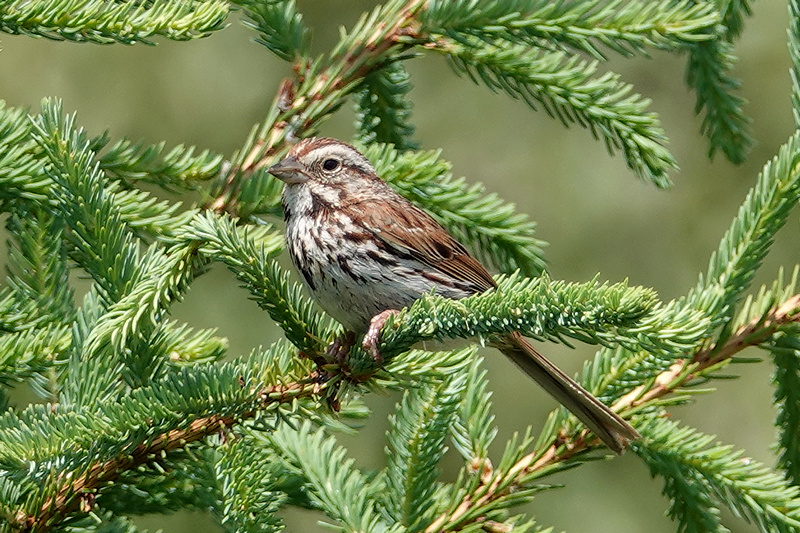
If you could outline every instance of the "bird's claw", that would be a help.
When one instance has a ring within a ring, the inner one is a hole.
[[[339,336],[330,344],[326,350],[326,355],[329,360],[333,360],[341,366],[355,343],[355,333],[351,331],[348,331]]]
[[[382,329],[389,317],[397,315],[399,312],[393,309],[388,309],[374,316],[371,320],[370,325],[363,339],[362,344],[363,347],[371,356],[377,365],[382,365],[384,361],[383,357],[378,348],[380,341],[381,333]]]

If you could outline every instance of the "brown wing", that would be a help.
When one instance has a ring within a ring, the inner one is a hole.
[[[380,207],[374,206],[358,211],[363,214],[366,228],[385,243],[406,252],[415,259],[435,270],[473,285],[476,293],[485,291],[497,285],[483,265],[479,262],[437,222],[429,215],[404,199],[396,202],[381,202]]]

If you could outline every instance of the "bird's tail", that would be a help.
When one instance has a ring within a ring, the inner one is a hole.
[[[631,441],[639,439],[640,435],[632,426],[539,353],[519,333],[512,333],[493,344],[550,394],[570,411],[610,448],[617,453],[622,453]]]

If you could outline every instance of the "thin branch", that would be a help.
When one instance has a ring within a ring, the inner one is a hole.
[[[343,54],[333,53],[329,58],[313,61],[301,58],[294,66],[295,77],[282,80],[277,92],[270,115],[261,131],[252,136],[248,146],[227,173],[220,192],[209,204],[209,208],[218,212],[235,210],[235,191],[242,174],[250,174],[273,163],[275,156],[281,154],[298,139],[314,132],[322,121],[344,103],[346,96],[354,90],[365,76],[410,46],[409,42],[420,39],[418,22],[415,16],[424,4],[424,0],[411,0],[399,12],[393,20],[381,20],[374,25],[374,30],[365,38],[348,44]]]
[[[756,317],[747,324],[739,328],[724,344],[700,351],[693,357],[693,361],[706,366],[712,366],[732,356],[746,347],[760,344],[772,335],[778,327],[800,319],[800,293],[788,299],[778,307],[774,308],[762,317]]]
[[[483,516],[471,517],[466,516],[469,511],[477,507],[486,507],[498,500],[526,488],[533,477],[537,477],[550,467],[562,464],[578,454],[600,444],[600,439],[583,440],[589,432],[582,432],[572,440],[555,443],[543,453],[535,451],[520,458],[505,471],[496,471],[488,458],[480,459],[473,467],[474,471],[480,473],[480,480],[475,488],[463,496],[460,504],[453,509],[440,515],[430,523],[423,533],[441,533],[464,530],[471,521],[488,526]]]
[[[770,338],[780,327],[800,320],[800,293],[788,299],[762,316],[757,317],[741,327],[723,343],[698,351],[692,358],[677,362],[657,377],[651,385],[638,387],[623,397],[615,404],[614,409],[620,409],[628,407],[637,407],[662,397],[680,387],[707,370],[727,361],[747,347],[758,345]]]
[[[298,399],[320,395],[326,386],[315,373],[302,380],[285,384],[276,384],[265,387],[258,392],[259,403],[256,409],[236,415],[209,415],[192,420],[185,429],[174,429],[141,443],[131,452],[92,466],[83,474],[75,478],[70,478],[46,501],[35,515],[17,514],[11,524],[18,531],[39,533],[49,531],[59,523],[60,519],[78,510],[86,512],[90,509],[93,493],[109,482],[117,480],[122,473],[152,462],[162,454],[184,448],[189,444],[225,430],[253,417],[259,412],[275,405],[292,402]]]

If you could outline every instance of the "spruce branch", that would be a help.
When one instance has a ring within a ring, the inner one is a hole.
[[[406,391],[390,419],[390,427],[387,433],[388,444],[386,451],[387,465],[385,479],[386,490],[383,497],[384,508],[393,521],[412,531],[417,531],[432,519],[431,512],[435,507],[433,500],[438,476],[438,466],[446,450],[445,440],[454,421],[457,409],[466,386],[466,375],[462,371],[437,383],[432,381],[423,387],[417,387]]]
[[[686,401],[675,393],[709,377],[729,363],[745,348],[769,343],[788,328],[795,328],[800,316],[800,295],[787,293],[794,283],[783,289],[781,277],[758,301],[762,304],[745,307],[752,313],[751,318],[718,344],[709,343],[709,338],[715,331],[714,323],[708,317],[673,302],[649,316],[650,324],[662,324],[656,331],[680,331],[681,335],[665,337],[660,349],[632,350],[624,346],[608,347],[599,351],[594,360],[585,365],[582,381],[587,388],[607,402],[614,402],[614,410],[651,410],[669,402]],[[559,410],[546,425],[539,438],[538,448],[550,446],[554,453],[567,440],[567,447],[572,450],[587,446],[581,428],[577,430],[577,436],[571,437],[577,429],[563,410]],[[774,295],[784,295],[786,300],[767,309],[761,309],[765,302],[773,301]],[[577,447],[573,439],[582,445]]]
[[[134,188],[126,189],[118,182],[107,182],[106,191],[110,198],[110,202],[116,206],[120,218],[137,237],[144,241],[157,240],[171,242],[174,237],[196,214],[196,210],[189,210],[181,211],[182,204],[159,199],[146,191]]]
[[[30,126],[27,111],[20,108],[8,107],[4,101],[0,100],[0,198],[5,202],[10,199],[16,199],[20,198],[38,200],[43,199],[50,181],[43,171],[43,162],[40,156],[38,146],[35,141],[30,138]]]
[[[320,124],[343,104],[345,99],[358,88],[367,74],[399,58],[409,46],[405,41],[418,39],[414,28],[418,25],[415,16],[425,3],[421,0],[391,0],[361,18],[350,32],[344,35],[335,48],[329,54],[312,60],[305,57],[295,63],[296,77],[283,80],[264,124],[255,126],[243,147],[232,159],[232,166],[220,176],[212,201],[207,206],[216,211],[238,212],[237,195],[245,177],[250,173],[269,166],[299,138],[314,135]]]
[[[663,494],[671,499],[671,504],[668,514],[674,520],[679,522],[678,531],[687,533],[697,531],[717,532],[721,533],[729,531],[721,525],[720,511],[710,494],[707,486],[699,472],[687,464],[666,460],[657,454],[648,455],[648,464],[652,477],[662,477],[664,483]],[[713,438],[708,436],[697,438],[684,428],[679,428],[679,432],[682,437],[695,437],[694,445],[698,447],[706,446],[712,442]]]
[[[68,327],[61,325],[46,325],[33,329],[25,330],[0,336],[0,384],[7,385],[27,379],[42,374],[53,366],[56,361],[63,360],[71,345],[72,338]]]
[[[56,387],[54,383],[54,366],[64,360],[69,352],[72,340],[69,326],[76,314],[72,291],[68,282],[69,273],[63,243],[62,224],[48,213],[27,203],[13,201],[11,214],[7,222],[10,237],[7,270],[7,282],[10,288],[8,298],[9,307],[2,310],[3,320],[9,333],[0,336],[0,382],[6,385],[31,379],[33,389],[44,396],[52,397]]]
[[[250,438],[245,438],[226,443],[215,450],[215,454],[207,458],[209,473],[206,480],[215,488],[216,498],[211,510],[221,525],[228,531],[239,531],[277,533],[283,530],[283,524],[276,514],[285,503],[288,497],[282,492],[276,482],[282,475],[270,454]]]
[[[651,473],[665,478],[664,492],[673,500],[669,514],[680,521],[680,531],[727,531],[719,525],[718,504],[726,505],[736,514],[754,523],[762,531],[795,531],[800,524],[800,500],[797,487],[792,486],[761,464],[724,445],[710,446],[715,437],[703,435],[695,430],[678,426],[656,412],[654,416],[649,416],[646,423],[638,423],[637,427],[645,437],[642,443],[633,447],[634,451],[643,458],[651,469]],[[585,440],[586,431],[571,436],[563,435],[558,441],[523,458],[520,471],[535,479],[556,469],[563,469],[597,443]],[[444,514],[434,525],[439,527],[453,518]],[[473,492],[471,498],[477,497],[488,483],[482,483],[479,490]],[[465,511],[472,506],[464,504]],[[428,531],[438,531],[430,527]]]
[[[19,531],[49,531],[65,516],[79,511],[88,496],[95,494],[102,498],[104,486],[115,480],[123,473],[154,462],[160,457],[216,434],[281,405],[291,406],[296,400],[319,395],[324,388],[301,362],[290,363],[293,353],[281,344],[246,361],[187,368],[110,402],[69,410],[52,410],[43,406],[33,406],[18,414],[11,413],[0,417],[0,477],[35,480],[36,492],[21,500],[22,506],[4,518]]]
[[[754,186],[748,194],[730,228],[724,235],[716,252],[712,255],[706,275],[700,277],[697,286],[690,291],[686,298],[686,303],[713,315],[719,316],[718,321],[723,323],[729,320],[742,296],[771,246],[777,232],[785,224],[788,217],[800,198],[800,167],[797,162],[800,157],[800,134],[795,133],[779,150],[777,155],[765,165]]]
[[[7,282],[13,294],[16,311],[25,317],[26,327],[46,323],[66,324],[74,319],[75,312],[73,292],[68,283],[69,273],[65,248],[62,243],[63,235],[63,222],[55,218],[45,211],[24,203],[16,203],[6,224],[6,228],[9,233],[9,247],[7,271]]]
[[[432,380],[436,382],[442,381],[456,373],[462,372],[465,368],[470,365],[476,353],[477,346],[470,346],[460,350],[454,350],[433,352],[426,350],[411,350],[399,354],[375,373],[373,382],[367,382],[379,386],[404,391],[417,386],[421,382]]]
[[[795,295],[762,316],[758,316],[749,323],[737,329],[733,335],[725,339],[725,342],[694,354],[693,361],[703,364],[714,365],[740,351],[745,347],[757,345],[766,340],[780,328],[785,325],[795,322],[800,318],[800,295]]]
[[[647,102],[634,94],[611,73],[593,79],[595,66],[560,51],[547,51],[547,44],[558,40],[546,31],[564,23],[574,44],[597,50],[591,43],[593,39],[612,47],[636,49],[646,46],[679,47],[717,37],[718,14],[709,3],[682,2],[644,3],[630,1],[620,9],[620,1],[602,7],[596,2],[557,4],[538,2],[491,2],[477,10],[463,2],[441,4],[412,0],[392,0],[363,16],[329,54],[313,58],[298,55],[305,45],[306,34],[292,3],[277,1],[258,4],[270,13],[255,23],[261,31],[269,33],[267,43],[281,56],[294,62],[295,77],[283,80],[265,122],[255,127],[239,152],[233,157],[231,167],[222,171],[207,206],[215,210],[247,215],[267,211],[276,201],[272,196],[260,206],[246,202],[240,206],[238,195],[249,175],[274,163],[296,139],[314,134],[321,123],[355,91],[382,99],[370,87],[370,81],[400,67],[397,62],[413,55],[413,48],[446,50],[462,49],[463,70],[481,69],[488,85],[532,102],[537,97],[545,110],[566,122],[578,122],[604,138],[610,150],[621,150],[634,172],[662,186],[670,184],[665,173],[675,166],[674,157],[661,145],[665,138],[654,116],[640,113]],[[397,88],[386,94],[384,112],[394,108],[392,119],[371,114],[370,123],[395,124],[390,128],[400,133],[407,107],[398,97],[404,92]],[[534,48],[522,36],[537,29],[544,32]],[[267,20],[281,21],[286,34],[265,28]],[[466,31],[472,25],[490,34],[485,40]],[[544,68],[543,74],[522,64],[519,55],[536,62],[536,69]],[[566,91],[555,90],[558,85],[567,82],[575,86]],[[551,78],[552,83],[530,89],[543,79]],[[629,41],[627,45],[616,45],[618,37]],[[401,138],[389,137],[390,141],[406,144]],[[589,26],[600,28],[592,35]],[[463,25],[463,33],[452,30]],[[262,182],[255,189],[268,188]],[[478,13],[472,21],[470,12]],[[446,21],[453,14],[456,21]],[[561,71],[560,79],[552,78]]]
[[[647,319],[655,300],[653,292],[640,287],[630,287],[621,283],[610,285],[595,281],[582,284],[553,281],[546,277],[527,279],[514,275],[507,277],[499,277],[497,289],[458,300],[451,300],[428,294],[387,321],[381,333],[380,352],[387,361],[419,341],[449,338],[490,338],[495,335],[517,331],[537,339],[561,342],[567,337],[590,343],[626,343],[637,344],[652,342],[655,346],[670,341],[659,337],[660,331],[643,333],[642,322]],[[361,358],[356,353],[351,356],[351,367],[357,376],[360,369]]]
[[[774,289],[770,292],[778,303],[774,309],[755,309],[737,329],[732,326],[736,307],[777,234],[800,196],[800,183],[795,161],[799,141],[797,134],[789,139],[772,161],[767,163],[739,211],[736,218],[711,259],[708,272],[689,293],[686,298],[674,303],[674,309],[686,311],[686,305],[701,310],[704,318],[695,325],[703,325],[695,345],[680,351],[674,349],[672,357],[660,358],[644,351],[635,352],[602,350],[588,373],[608,376],[607,369],[616,369],[616,374],[639,375],[639,382],[624,380],[608,382],[617,395],[626,386],[630,391],[618,405],[645,405],[661,398],[699,376],[706,375],[728,361],[745,347],[767,341],[777,328],[793,321],[796,302],[792,295]],[[760,301],[769,301],[765,296]]]
[[[188,40],[205,36],[210,32],[223,28],[229,12],[229,4],[220,0],[156,0],[149,2],[133,2],[115,3],[102,0],[47,0],[33,4],[24,0],[8,0],[0,10],[0,30],[12,34],[34,35],[52,39],[105,44],[116,42],[126,44],[142,43],[153,44],[151,37],[160,36],[175,40]]]
[[[792,100],[793,112],[796,126],[800,127],[800,3],[796,0],[790,0],[788,3],[789,12],[790,16],[789,20],[788,43],[789,52],[791,63],[790,75],[792,87]]]
[[[722,10],[722,23],[726,30],[727,39],[731,40],[739,36],[744,26],[745,18],[752,15],[752,9],[750,5],[750,0],[730,0],[719,4]]]
[[[756,525],[760,531],[792,532],[800,528],[800,492],[762,464],[745,456],[743,452],[734,450],[732,446],[713,443],[714,437],[703,434],[691,428],[681,427],[676,423],[662,418],[650,420],[650,426],[646,431],[648,438],[634,450],[650,466],[652,475],[667,473],[664,491],[678,503],[673,505],[671,512],[677,513],[683,527],[690,531],[704,522],[714,522],[714,507],[699,515],[696,503],[691,500],[698,497],[707,501],[712,499],[730,508],[733,512]]]
[[[489,528],[494,524],[502,524],[502,530],[519,527],[523,530],[532,527],[533,523],[517,524],[509,520],[508,511],[510,507],[529,502],[538,493],[551,487],[534,485],[534,481],[545,473],[552,473],[570,467],[568,462],[574,453],[571,449],[559,457],[558,461],[549,461],[536,452],[528,452],[533,439],[527,434],[520,436],[515,434],[508,442],[500,462],[496,467],[487,459],[476,460],[469,464],[467,473],[460,476],[457,490],[451,491],[442,511],[425,529],[424,533],[441,533],[466,530],[471,531]],[[578,445],[578,451],[586,451]]]
[[[800,368],[800,327],[796,326],[790,330],[774,335],[769,345],[775,367],[773,381],[775,385],[774,400],[778,410],[775,421],[775,425],[778,431],[778,450],[779,454],[778,465],[784,472],[787,479],[795,486],[800,486],[800,443],[798,439],[800,435]]]
[[[713,2],[643,2],[633,1],[557,3],[528,0],[510,2],[491,2],[482,9],[468,9],[469,2],[432,2],[423,19],[423,31],[440,32],[441,38],[433,37],[432,42],[453,41],[477,50],[488,49],[508,50],[507,55],[518,56],[526,50],[545,51],[553,47],[574,49],[586,52],[600,60],[604,60],[604,49],[624,55],[645,54],[648,48],[673,50],[690,49],[690,57],[687,69],[687,83],[697,91],[696,112],[706,111],[701,132],[709,137],[711,156],[720,148],[732,162],[741,162],[752,141],[749,134],[749,122],[741,110],[744,100],[735,94],[739,82],[726,73],[733,67],[730,46],[721,31],[727,32],[727,39],[735,36],[741,27],[743,14],[750,10],[746,2],[725,2],[722,14],[718,12]],[[498,81],[500,74],[496,72],[489,76],[485,57],[483,71],[473,72],[491,87],[502,88],[513,95],[518,90],[509,80]],[[460,70],[469,72],[477,54],[473,52],[462,64],[455,62]],[[661,185],[668,183],[662,168],[654,173]],[[658,165],[667,169],[676,166],[671,157]],[[632,164],[630,154],[626,153],[629,164],[639,176],[648,176]],[[660,143],[663,136],[649,137],[649,141]],[[499,65],[506,63],[508,58],[503,57],[494,62]],[[727,27],[718,25],[720,21],[732,25]]]
[[[5,287],[0,290],[0,334],[15,332],[26,329],[29,325],[28,316],[24,311],[20,311],[17,300],[14,294],[10,288]]]
[[[637,406],[653,402],[680,387],[689,384],[692,380],[719,369],[721,365],[729,363],[733,357],[747,347],[756,346],[768,341],[786,327],[794,325],[800,320],[800,295],[795,295],[764,314],[756,316],[750,323],[742,326],[723,342],[699,350],[690,357],[675,360],[670,367],[643,385],[634,389],[617,403],[616,407]]]
[[[238,442],[245,426],[241,424],[204,439],[190,443],[167,454],[162,454],[157,460],[134,469],[120,472],[117,480],[103,488],[102,499],[95,498],[96,509],[92,511],[96,514],[100,507],[110,512],[125,515],[142,515],[156,513],[167,513],[184,509],[194,509],[208,512],[220,522],[224,517],[224,510],[219,507],[227,500],[222,488],[217,486],[216,467],[220,459],[220,448],[230,443]]]
[[[674,521],[678,522],[677,532],[681,533],[702,532],[711,532],[726,533],[730,531],[722,525],[719,506],[715,503],[705,487],[702,479],[697,472],[683,465],[663,464],[651,461],[650,468],[652,477],[659,476],[663,478],[664,487],[662,493],[672,501],[667,515]]]
[[[64,390],[64,402],[81,404],[115,393],[121,376],[129,387],[139,387],[163,374],[165,366],[173,355],[162,343],[161,330],[164,326],[165,316],[170,304],[180,299],[203,264],[193,245],[177,247],[168,254],[152,246],[137,267],[137,279],[126,294],[110,306],[97,319],[78,350],[74,351],[71,363],[80,368],[73,368]],[[96,368],[85,368],[88,361],[94,361]]]
[[[535,0],[492,1],[483,3],[478,10],[470,0],[452,2],[436,0],[429,2],[422,21],[424,30],[449,36],[459,33],[473,35],[487,41],[497,39],[544,48],[554,46],[586,52],[599,59],[604,59],[604,50],[610,50],[625,56],[647,53],[647,48],[677,50],[689,44],[716,38],[719,15],[712,3],[687,1],[671,2],[648,2],[616,0],[612,2],[587,1],[570,3]]]
[[[713,157],[717,150],[721,150],[730,161],[736,164],[742,163],[746,159],[746,154],[753,142],[750,132],[750,120],[744,113],[742,109],[746,101],[736,93],[740,85],[740,81],[729,74],[733,67],[735,59],[732,53],[733,46],[725,41],[717,40],[695,44],[690,50],[686,71],[686,83],[696,91],[695,113],[704,113],[700,132],[709,139],[709,157]]]
[[[28,318],[25,312],[20,312],[18,306],[18,302],[10,288],[5,287],[0,290],[0,334],[19,331],[25,329],[28,325]]]
[[[640,345],[626,345],[604,347],[598,352],[593,360],[586,363],[583,373],[585,386],[596,395],[607,400],[613,400],[632,391],[639,391],[652,385],[654,380],[696,351],[705,343],[714,330],[714,324],[710,317],[696,310],[673,301],[660,307],[646,319],[643,329],[651,331],[658,344],[647,347]]]
[[[303,479],[313,507],[323,510],[328,516],[343,524],[336,529],[343,531],[384,532],[399,532],[405,530],[398,524],[391,524],[381,515],[376,507],[378,499],[377,490],[353,464],[353,460],[346,457],[346,451],[331,437],[327,437],[322,430],[314,430],[307,421],[295,429],[284,424],[268,435],[268,439],[286,468]]]
[[[144,254],[140,254],[133,231],[123,222],[120,207],[114,202],[121,198],[114,186],[109,186],[94,159],[95,155],[84,131],[76,126],[74,116],[62,117],[60,103],[44,101],[42,114],[34,123],[33,136],[48,156],[50,163],[47,168],[55,187],[57,205],[65,224],[71,229],[70,236],[74,246],[73,256],[93,278],[105,306],[93,319],[92,325],[70,356],[74,371],[69,373],[64,389],[64,401],[79,403],[96,401],[118,390],[120,373],[130,386],[139,386],[160,373],[167,355],[157,351],[151,337],[158,329],[169,303],[179,298],[201,264],[195,254],[196,246],[179,247],[168,254],[154,243]],[[145,200],[138,203],[143,215],[154,205]],[[93,359],[95,367],[80,363]]]
[[[101,323],[100,317],[109,307],[123,300],[143,277],[142,258],[133,233],[122,220],[114,195],[109,192],[106,181],[94,160],[95,153],[90,149],[90,141],[82,129],[76,126],[74,115],[63,117],[60,102],[44,101],[42,107],[42,114],[34,121],[32,135],[49,160],[46,170],[53,181],[53,194],[58,214],[66,227],[70,229],[69,235],[72,245],[71,256],[94,278],[97,296],[104,305],[97,308],[91,324]],[[64,387],[64,401],[80,404],[97,400],[117,391],[119,375],[125,365],[111,343],[111,336],[119,333],[110,327],[94,331],[89,326],[86,338],[74,337],[75,346],[70,356],[73,372],[69,372]],[[127,303],[129,313],[121,319],[132,326],[140,315],[136,307],[140,300],[136,300],[133,306]],[[138,370],[149,374],[157,364],[155,356],[138,359],[146,364]],[[115,319],[120,316],[118,309],[111,312],[105,323],[116,325]],[[134,383],[144,376],[135,371],[125,376]],[[144,284],[169,282],[144,277]],[[115,347],[125,347],[128,334],[124,333],[122,341]],[[151,323],[156,322],[156,313],[149,307]],[[152,263],[144,262],[149,268],[156,262],[151,253]],[[96,366],[84,364],[90,357]],[[133,323],[129,314],[133,312]]]
[[[184,229],[183,238],[197,242],[200,247],[200,253],[225,264],[251,293],[252,299],[256,301],[284,331],[287,338],[308,357],[318,360],[327,340],[332,337],[333,327],[316,310],[310,300],[304,296],[298,284],[289,281],[288,272],[277,264],[274,258],[283,248],[283,238],[266,227],[258,231],[236,226],[231,219],[206,213],[195,218],[190,226]]]
[[[690,356],[706,343],[714,328],[709,317],[693,309],[673,301],[659,306],[652,312],[641,319],[639,327],[631,327],[639,336],[636,342],[607,343],[584,367],[581,381],[584,387],[618,412],[626,411],[630,413],[660,411],[662,404],[667,403],[666,397],[704,372],[714,369],[713,365],[703,366],[691,362]],[[597,447],[601,443],[584,428],[565,410],[561,408],[553,412],[541,431],[536,443],[537,469],[546,472],[550,468],[570,462],[574,458]],[[671,396],[669,402],[681,402],[683,397]]]
[[[216,361],[225,355],[228,347],[228,340],[223,337],[217,337],[217,329],[195,329],[176,321],[162,324],[149,341],[154,347],[152,352],[165,354],[166,363],[174,366],[183,365],[191,365]]]
[[[410,77],[401,62],[392,62],[382,68],[369,73],[364,77],[361,87],[357,90],[356,111],[357,141],[363,145],[378,143],[392,144],[399,151],[412,150],[417,148],[417,143],[413,142],[414,126],[410,121],[411,113],[411,103],[406,99],[411,89]]]
[[[163,186],[175,186],[188,180],[199,179],[202,172],[210,172],[218,158],[205,151],[194,157],[192,148],[185,150],[178,146],[162,157],[163,144],[145,147],[121,139],[105,155],[98,158],[93,154],[108,143],[108,136],[88,140],[82,130],[70,149],[87,151],[85,156],[92,161],[97,160],[107,176],[101,177],[99,173],[93,178],[98,186],[101,181],[106,194],[113,197],[120,218],[142,235],[160,237],[169,234],[185,222],[185,217],[177,213],[180,205],[154,199],[149,193],[128,187],[128,182],[136,178],[157,183]],[[55,184],[44,168],[50,157],[63,158],[66,154],[48,153],[40,147],[36,139],[42,133],[36,131],[30,119],[24,110],[7,107],[0,101],[0,190],[0,200],[45,203],[58,209],[59,184]],[[53,117],[53,127],[59,127],[61,119]],[[47,105],[54,105],[60,110],[60,103]]]
[[[130,186],[140,181],[155,184],[169,191],[190,190],[197,190],[201,183],[212,178],[218,174],[222,165],[222,156],[206,150],[200,151],[193,146],[177,145],[167,151],[165,142],[149,145],[124,139],[119,140],[109,147],[110,138],[105,134],[100,137],[92,140],[92,149],[96,152],[104,151],[98,159],[99,166],[109,178],[120,181]]]
[[[242,6],[248,19],[246,24],[261,33],[257,41],[265,46],[279,57],[285,61],[294,62],[309,55],[310,31],[305,25],[302,16],[297,10],[295,0],[268,0],[264,1],[244,0],[235,0],[235,3]]]
[[[134,281],[136,267],[140,258],[133,234],[121,219],[119,208],[114,203],[106,188],[106,181],[95,162],[89,140],[82,128],[75,124],[75,115],[63,116],[60,101],[45,100],[42,104],[42,113],[34,122],[33,137],[48,157],[49,162],[47,170],[56,188],[53,192],[57,206],[66,226],[72,230],[69,235],[74,247],[73,258],[95,279],[109,302],[118,301]]]
[[[730,328],[734,331],[738,329],[773,313],[775,308],[782,306],[782,303],[792,300],[798,292],[798,283],[800,279],[800,264],[794,266],[794,268],[788,281],[785,280],[785,273],[783,267],[779,268],[776,278],[771,284],[762,285],[759,290],[748,295],[738,307],[737,315],[730,322]]]
[[[359,19],[355,25],[337,44],[327,56],[301,65],[299,81],[282,118],[288,125],[297,126],[292,135],[299,137],[315,131],[316,123],[327,117],[343,103],[343,98],[360,86],[364,77],[376,69],[382,67],[403,52],[408,46],[402,40],[415,37],[416,15],[424,3],[419,0],[390,0]],[[266,146],[275,147],[280,143],[270,140]]]
[[[68,282],[69,273],[63,241],[62,224],[48,213],[26,202],[14,202],[10,204],[12,210],[6,226],[9,232],[9,248],[6,280],[10,288],[7,301],[9,306],[1,310],[7,333],[0,336],[0,383],[7,385],[31,379],[32,388],[43,396],[52,397],[55,390],[54,367],[68,355],[72,340],[69,326],[76,314],[72,290]]]
[[[497,429],[494,425],[495,418],[493,413],[487,373],[481,366],[481,358],[473,357],[466,375],[466,386],[452,430],[453,441],[456,449],[469,464],[475,465],[488,458],[489,448],[497,433]]]
[[[551,116],[558,119],[566,126],[577,124],[589,129],[594,136],[603,140],[611,153],[621,150],[629,167],[637,176],[663,189],[671,184],[666,172],[678,167],[670,152],[663,146],[666,136],[656,115],[645,111],[650,101],[632,92],[632,86],[620,81],[619,76],[613,73],[597,74],[597,63],[585,61],[561,51],[544,51],[524,45],[509,44],[502,41],[482,42],[472,38],[437,41],[436,49],[444,52],[457,72],[466,75],[475,83],[481,83],[495,91],[502,91],[515,98],[520,98],[535,111],[540,107]]]

